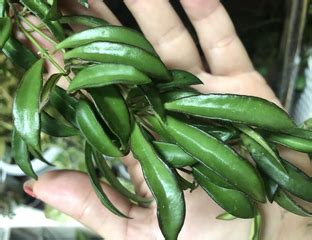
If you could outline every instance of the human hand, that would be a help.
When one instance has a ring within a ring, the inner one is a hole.
[[[146,1],[142,0],[126,0],[125,2],[140,26],[145,35],[151,42],[162,59],[169,68],[175,68],[187,70],[195,74],[204,82],[204,86],[196,88],[203,92],[235,93],[262,97],[279,104],[273,93],[259,73],[255,71],[245,50],[236,34],[232,23],[222,5],[216,0],[182,0],[182,4],[196,30],[203,50],[210,69],[210,73],[206,72],[193,40],[168,2],[163,0]],[[70,171],[53,171],[40,176],[37,182],[27,183],[24,187],[32,190],[36,197],[69,215],[91,228],[107,239],[162,239],[162,235],[158,227],[155,204],[148,208],[142,208],[131,204],[107,185],[103,183],[104,190],[113,202],[122,212],[126,213],[134,219],[129,220],[115,216],[101,205],[94,192],[86,175],[82,173]],[[228,222],[216,220],[216,216],[223,212],[202,190],[196,189],[191,193],[185,192],[186,204],[186,218],[184,226],[180,234],[180,239],[223,239],[227,238],[236,239],[248,239],[250,220],[236,220]],[[264,239],[302,239],[309,236],[308,229],[302,228],[308,223],[306,219],[282,211],[277,205],[266,205],[263,211],[267,225],[264,232]],[[142,175],[140,165],[132,156],[128,156],[124,160],[139,195],[150,197],[151,195]],[[89,13],[104,18],[114,24],[120,24],[116,18],[100,0],[89,1],[90,7]],[[65,1],[64,6],[65,11],[72,12],[78,12],[87,11],[72,1]],[[300,160],[303,168],[308,169],[308,160]],[[300,226],[302,230],[295,230]]]

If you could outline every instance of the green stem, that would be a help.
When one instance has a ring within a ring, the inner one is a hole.
[[[34,32],[36,32],[42,37],[46,40],[53,44],[53,45],[57,45],[57,41],[56,43],[54,40],[44,33],[38,28],[33,24],[26,18],[22,16],[19,16],[19,18],[23,20],[29,27],[31,27]]]

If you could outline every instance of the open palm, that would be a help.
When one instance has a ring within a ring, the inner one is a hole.
[[[224,8],[218,0],[182,0],[181,2],[196,31],[210,71],[206,71],[195,44],[187,30],[167,0],[125,0],[126,4],[138,23],[145,35],[152,44],[162,59],[169,68],[186,70],[195,74],[204,82],[203,86],[197,87],[201,92],[234,93],[262,97],[279,104],[274,94],[260,74],[255,71],[245,50],[235,31],[232,23]],[[113,202],[119,209],[134,219],[129,220],[115,216],[101,205],[94,192],[85,173],[70,171],[52,171],[41,176],[37,182],[26,184],[25,188],[31,188],[36,196],[43,201],[68,214],[92,229],[107,239],[159,239],[163,238],[158,226],[155,205],[148,208],[142,208],[130,203],[107,185],[103,183],[104,190]],[[184,226],[178,239],[248,239],[250,220],[236,220],[227,222],[214,219],[223,211],[199,188],[191,193],[185,192],[186,204],[186,218]],[[288,213],[282,216],[282,212],[278,206],[273,204],[264,208],[265,220],[268,224],[264,233],[265,239],[304,239],[308,239],[309,233],[306,229],[290,231],[303,224],[307,224],[307,220]],[[64,12],[91,14],[105,19],[114,24],[120,24],[117,19],[104,4],[101,0],[89,0],[90,9],[86,10],[76,4],[76,1],[63,1]],[[139,163],[130,155],[124,159],[137,193],[143,196],[151,196],[143,177]],[[307,160],[301,160],[301,166],[308,166]],[[300,156],[304,159],[304,155]]]

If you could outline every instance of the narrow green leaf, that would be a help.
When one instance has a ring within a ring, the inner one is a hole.
[[[228,94],[208,94],[206,95],[202,95],[187,97],[170,102],[165,103],[165,108],[170,111],[178,112],[210,119],[215,119],[232,122],[242,123],[267,129],[281,130],[296,127],[293,121],[285,111],[273,103],[257,97]]]
[[[160,142],[154,141],[153,144],[155,148],[168,164],[176,168],[191,166],[197,163],[197,161],[191,156],[185,152],[178,146],[175,144],[168,143],[164,142]]]
[[[124,84],[129,85],[146,84],[151,82],[151,80],[148,76],[131,66],[127,65],[106,63],[107,64],[101,64],[89,67],[82,70],[76,75],[69,85],[68,92],[73,92],[83,88],[92,88],[101,87],[114,84]]]
[[[77,15],[70,15],[68,16],[64,16],[59,19],[59,22],[62,24],[74,24],[81,25],[92,28],[94,27],[98,27],[108,25],[109,23],[102,19],[91,16]]]
[[[49,100],[53,89],[55,85],[56,85],[59,80],[63,75],[62,73],[57,73],[52,75],[51,75],[44,85],[42,89],[41,96],[41,101],[40,106],[41,104],[41,110],[44,107]]]
[[[250,233],[249,240],[261,240],[261,235],[262,221],[262,217],[259,211],[260,210],[257,210],[256,215],[253,220],[252,222],[251,229]]]
[[[53,21],[57,20],[62,17],[62,15],[58,8],[58,1],[56,0],[52,0],[52,3],[47,14],[46,15],[44,21],[46,20],[49,21]]]
[[[40,119],[39,110],[40,96],[43,79],[42,80],[43,65],[44,61],[40,59],[25,73],[20,83],[15,96],[13,104],[13,122],[17,132],[23,139],[27,144],[38,151],[41,149],[40,142]]]
[[[28,69],[37,61],[37,57],[26,47],[20,42],[11,36],[6,42],[2,50],[3,52],[13,64],[18,66],[24,69]]]
[[[93,163],[92,154],[92,150],[90,145],[86,143],[85,146],[85,162],[87,170],[88,175],[93,188],[96,194],[103,205],[113,213],[117,215],[118,216],[126,218],[130,218],[123,213],[115,207],[104,192],[101,185],[100,181],[96,173],[96,170]]]
[[[294,200],[284,191],[279,188],[277,191],[276,195],[275,193],[274,201],[283,208],[288,211],[298,215],[301,216],[307,217],[311,217],[312,215],[312,213],[302,207]]]
[[[148,199],[141,197],[130,191],[125,187],[123,186],[115,175],[111,168],[109,166],[104,158],[100,153],[95,150],[93,152],[94,159],[96,163],[96,165],[99,169],[103,177],[106,178],[110,185],[122,195],[127,198],[133,201],[145,206],[153,201],[153,199]]]
[[[0,17],[0,50],[1,50],[8,39],[11,33],[12,29],[12,20],[8,17]]]
[[[69,126],[58,121],[52,117],[47,113],[44,111],[42,111],[41,114],[41,131],[51,136],[56,137],[66,137],[73,136],[81,134],[80,133],[77,129]]]
[[[233,220],[238,218],[226,212],[224,213],[223,213],[217,216],[216,219],[221,220]]]
[[[15,160],[15,162],[27,176],[37,179],[38,178],[32,167],[29,157],[27,146],[23,139],[20,137],[16,131],[17,130],[13,130],[12,135],[12,144],[13,156]]]
[[[69,95],[65,90],[57,86],[54,86],[52,90],[50,97],[50,102],[53,107],[72,125],[76,127],[77,127],[77,124],[75,119],[76,113],[76,109],[78,105],[78,99]]]
[[[282,164],[280,159],[276,154],[271,148],[262,136],[255,131],[251,128],[245,125],[241,124],[234,124],[234,126],[240,130],[242,132],[247,135],[255,141],[265,149],[272,157],[271,159],[273,160],[274,158],[274,163],[271,164],[273,164],[281,171],[287,173],[285,168]]]
[[[171,70],[170,72],[172,76],[172,81],[167,83],[165,83],[157,84],[157,86],[161,91],[165,91],[176,87],[183,87],[191,85],[203,84],[201,80],[194,75],[188,72],[181,70]]]
[[[127,106],[123,97],[116,86],[106,86],[101,88],[89,89],[89,90],[97,110],[109,128],[119,139],[122,146],[123,150],[127,151],[131,130],[131,123],[130,114]]]

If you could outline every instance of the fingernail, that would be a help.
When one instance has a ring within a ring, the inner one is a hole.
[[[34,198],[37,198],[33,191],[33,186],[35,182],[32,178],[31,180],[26,181],[23,186],[23,189],[26,194]]]

